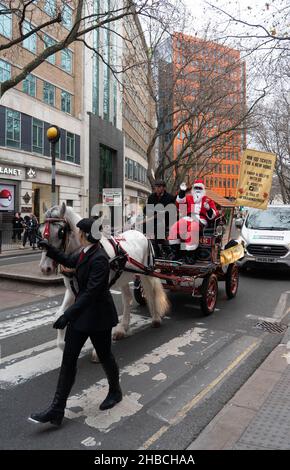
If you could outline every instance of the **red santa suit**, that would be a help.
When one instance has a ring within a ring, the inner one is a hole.
[[[190,194],[184,195],[185,190],[182,190],[177,197],[176,202],[180,215],[180,219],[171,227],[168,239],[170,245],[181,244],[180,249],[188,251],[193,251],[198,247],[199,241],[199,235],[200,227],[205,227],[218,216],[218,211],[214,202],[214,201],[206,196],[205,186],[202,180],[196,180]]]

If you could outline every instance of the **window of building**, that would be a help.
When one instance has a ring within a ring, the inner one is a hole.
[[[0,3],[0,9],[2,12],[0,16],[0,35],[10,38],[12,37],[12,14],[10,13],[4,13],[7,8],[6,6]]]
[[[10,79],[11,77],[11,65],[7,62],[0,59],[0,82],[2,83],[5,81]]]
[[[61,137],[57,142],[55,146],[55,154],[56,158],[60,158],[61,141]]]
[[[53,46],[56,42],[54,39],[49,36],[45,34],[43,36],[44,46],[46,50],[49,47]],[[54,54],[50,56],[45,60],[48,62],[54,65],[55,65],[56,58],[55,54]]]
[[[69,207],[73,207],[73,200],[66,200],[66,205]]]
[[[30,74],[26,76],[27,77],[23,80],[23,84],[22,88],[23,92],[33,97],[37,96],[36,95],[36,78],[34,75]]]
[[[44,10],[48,15],[53,17],[55,15],[56,11],[56,0],[45,0],[44,5]]]
[[[34,33],[23,41],[23,47],[33,53],[36,53],[37,47],[37,37],[35,33]],[[29,22],[25,21],[23,23],[23,33],[24,35],[28,33],[34,29],[32,25]]]
[[[129,176],[128,174],[129,179],[133,180],[133,161],[131,160],[128,161],[129,165]]]
[[[43,121],[33,118],[32,127],[32,147],[34,152],[38,153],[43,154],[44,134],[44,125]]]
[[[72,25],[72,22],[73,12],[72,8],[67,5],[64,5],[62,13],[62,23],[65,28],[70,29],[71,29]]]
[[[71,114],[71,110],[72,96],[71,94],[63,90],[61,92],[61,110],[64,112]]]
[[[55,102],[55,86],[47,82],[44,82],[43,87],[43,101],[48,104],[52,106],[54,106]]]
[[[113,151],[110,149],[106,147],[101,145],[100,148],[100,164],[99,187],[99,193],[100,197],[102,196],[102,192],[103,188],[108,188],[112,187],[113,183]]]
[[[61,52],[61,68],[67,72],[70,73],[72,72],[72,53],[71,51],[67,49],[63,49]]]
[[[125,178],[128,178],[128,160],[126,157],[125,162]]]
[[[6,109],[6,145],[10,147],[19,148],[20,146],[20,142],[21,116],[19,112],[8,109]]]
[[[75,161],[75,136],[73,133],[67,132],[66,135],[66,160],[73,162]]]

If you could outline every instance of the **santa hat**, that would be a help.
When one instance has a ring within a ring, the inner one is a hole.
[[[194,183],[193,187],[195,188],[196,187],[203,188],[201,189],[205,190],[205,185],[203,180],[201,179],[196,179],[194,182]]]

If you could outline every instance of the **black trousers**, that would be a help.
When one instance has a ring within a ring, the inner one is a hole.
[[[111,329],[108,330],[92,332],[91,334],[78,331],[69,325],[67,328],[65,338],[65,345],[63,355],[62,364],[67,368],[65,369],[70,370],[73,372],[76,368],[77,361],[80,354],[81,350],[85,343],[89,337],[98,355],[100,362],[105,365],[115,364],[115,360],[111,350]]]

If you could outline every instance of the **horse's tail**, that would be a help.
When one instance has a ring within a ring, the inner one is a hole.
[[[160,321],[162,317],[164,317],[170,308],[170,304],[166,293],[164,289],[160,280],[156,278],[149,276],[142,276],[142,285],[149,310],[154,320]]]

